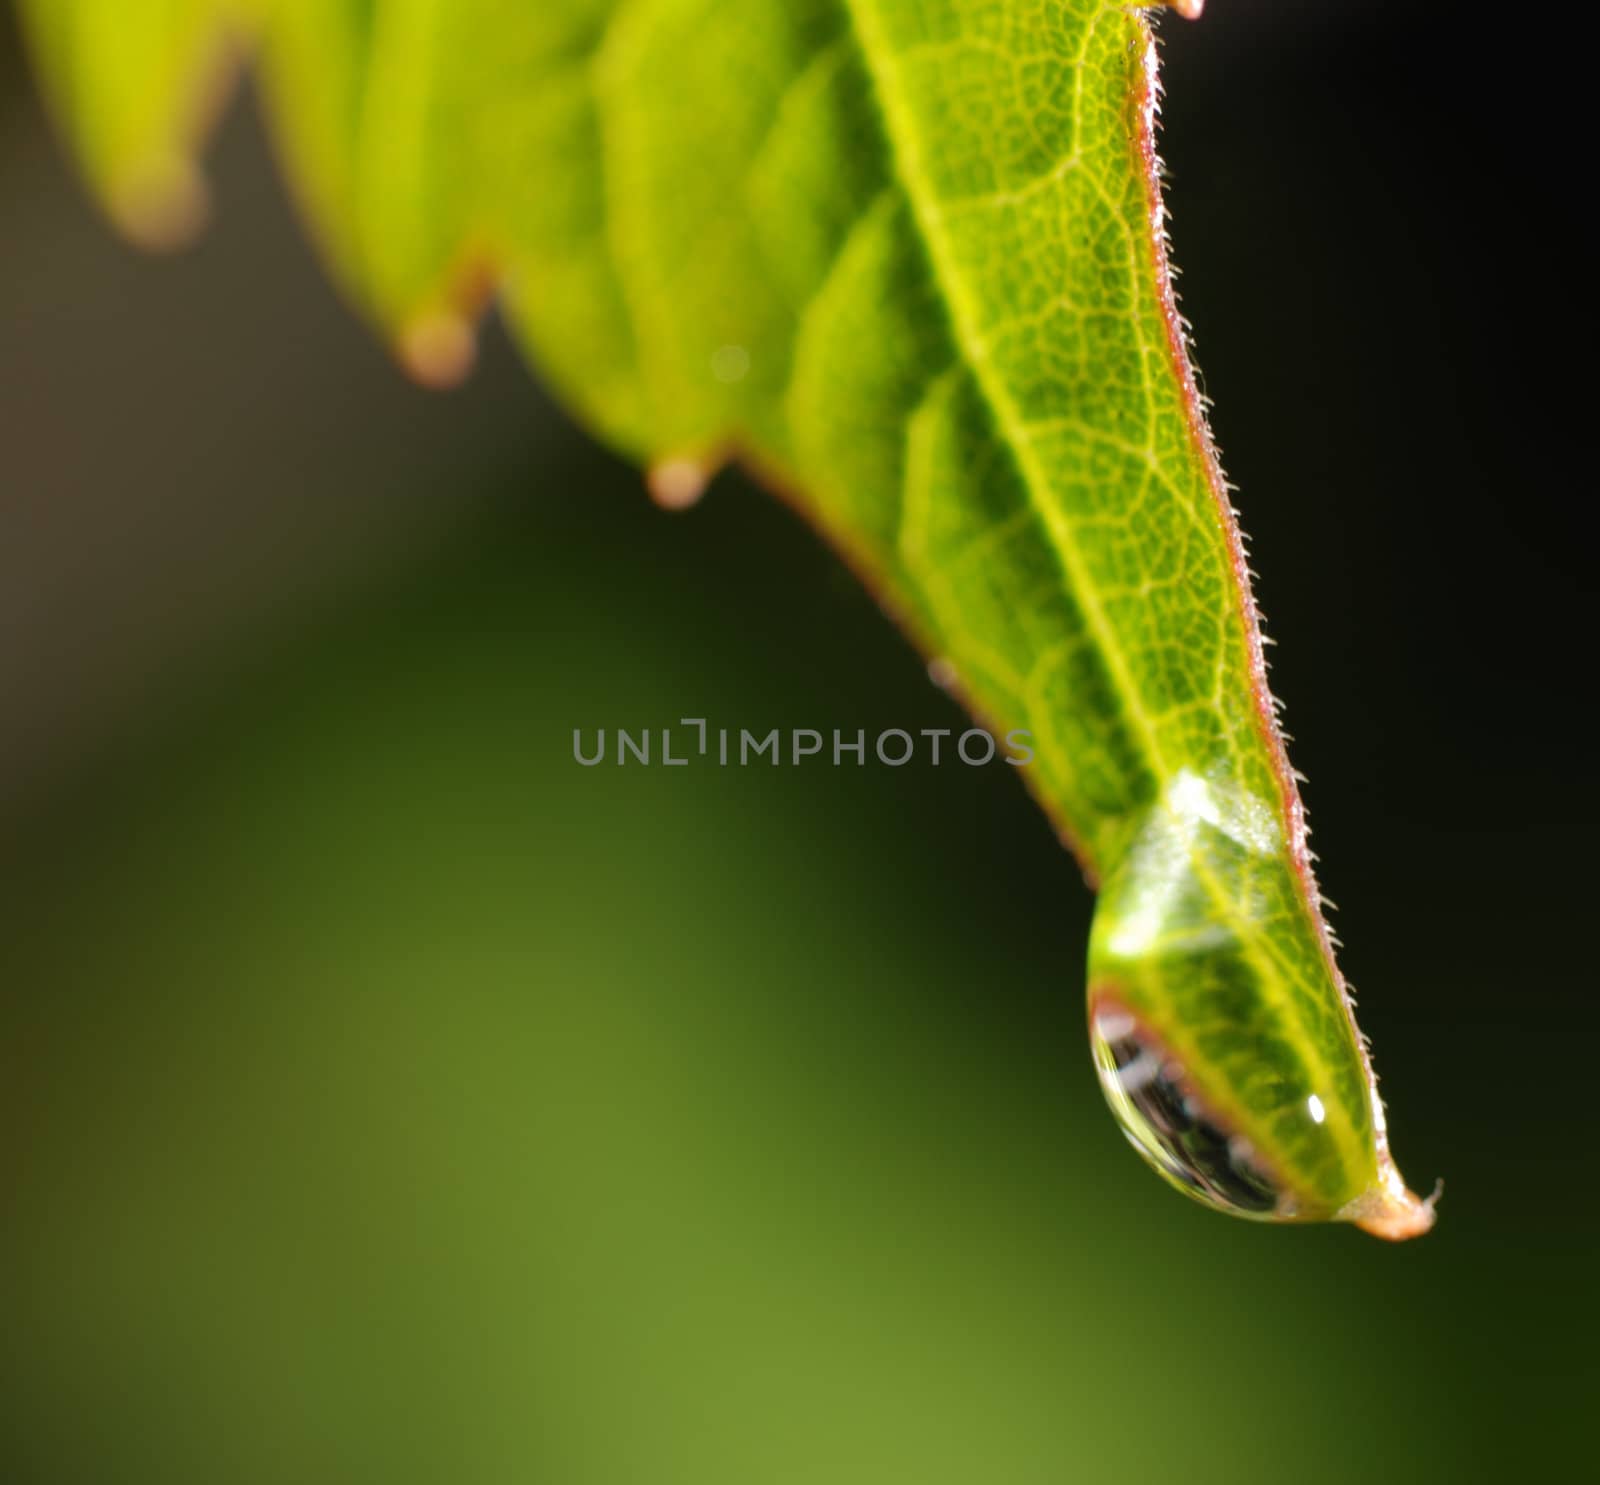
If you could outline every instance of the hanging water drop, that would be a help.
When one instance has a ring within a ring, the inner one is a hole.
[[[1235,1215],[1270,1219],[1293,1216],[1292,1206],[1260,1163],[1248,1141],[1230,1133],[1204,1109],[1185,1081],[1182,1066],[1140,1028],[1134,1014],[1107,1000],[1096,1006],[1091,1015],[1091,1045],[1102,1088],[1126,1138],[1163,1178],[1203,1203]]]

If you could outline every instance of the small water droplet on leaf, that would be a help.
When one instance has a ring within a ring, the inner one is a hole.
[[[711,356],[711,369],[714,377],[719,383],[732,384],[743,381],[751,369],[751,357],[746,348],[740,345],[729,344],[719,347]]]

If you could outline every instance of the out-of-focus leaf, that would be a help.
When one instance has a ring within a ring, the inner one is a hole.
[[[84,170],[111,216],[126,233],[149,246],[167,246],[182,240],[204,219],[207,196],[193,157],[227,88],[234,59],[251,24],[252,0],[38,0],[21,7],[35,54]]]

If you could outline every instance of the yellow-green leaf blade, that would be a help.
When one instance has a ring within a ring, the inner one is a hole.
[[[246,35],[254,0],[19,0],[23,26],[50,102],[105,210],[130,237],[155,247],[181,242],[205,216],[206,192],[194,157],[231,76],[232,63]]]

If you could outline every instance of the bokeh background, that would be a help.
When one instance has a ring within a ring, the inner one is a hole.
[[[1598,1383],[1590,727],[1575,720],[1593,662],[1569,449],[1588,393],[1553,374],[1538,337],[1574,311],[1560,166],[1506,126],[1523,107],[1554,108],[1549,58],[1432,8],[1217,0],[1201,25],[1166,24],[1166,147],[1183,292],[1253,550],[1330,896],[1412,1184],[1448,1178],[1437,1232],[1398,1249],[1344,1229],[1269,1229],[1219,1219],[1162,1188],[1123,1145],[1096,1091],[1081,1024],[1087,894],[1009,769],[576,769],[570,730],[705,717],[734,726],[940,727],[957,718],[920,663],[796,517],[734,476],[687,516],[650,508],[635,477],[567,426],[492,328],[474,381],[449,397],[410,388],[334,299],[292,224],[247,97],[215,147],[216,222],[192,251],[156,261],[115,243],[70,178],[29,85],[9,15],[0,35],[0,1475],[19,1482],[540,1481],[619,1485],[916,1482],[1495,1480],[1587,1472]]]

